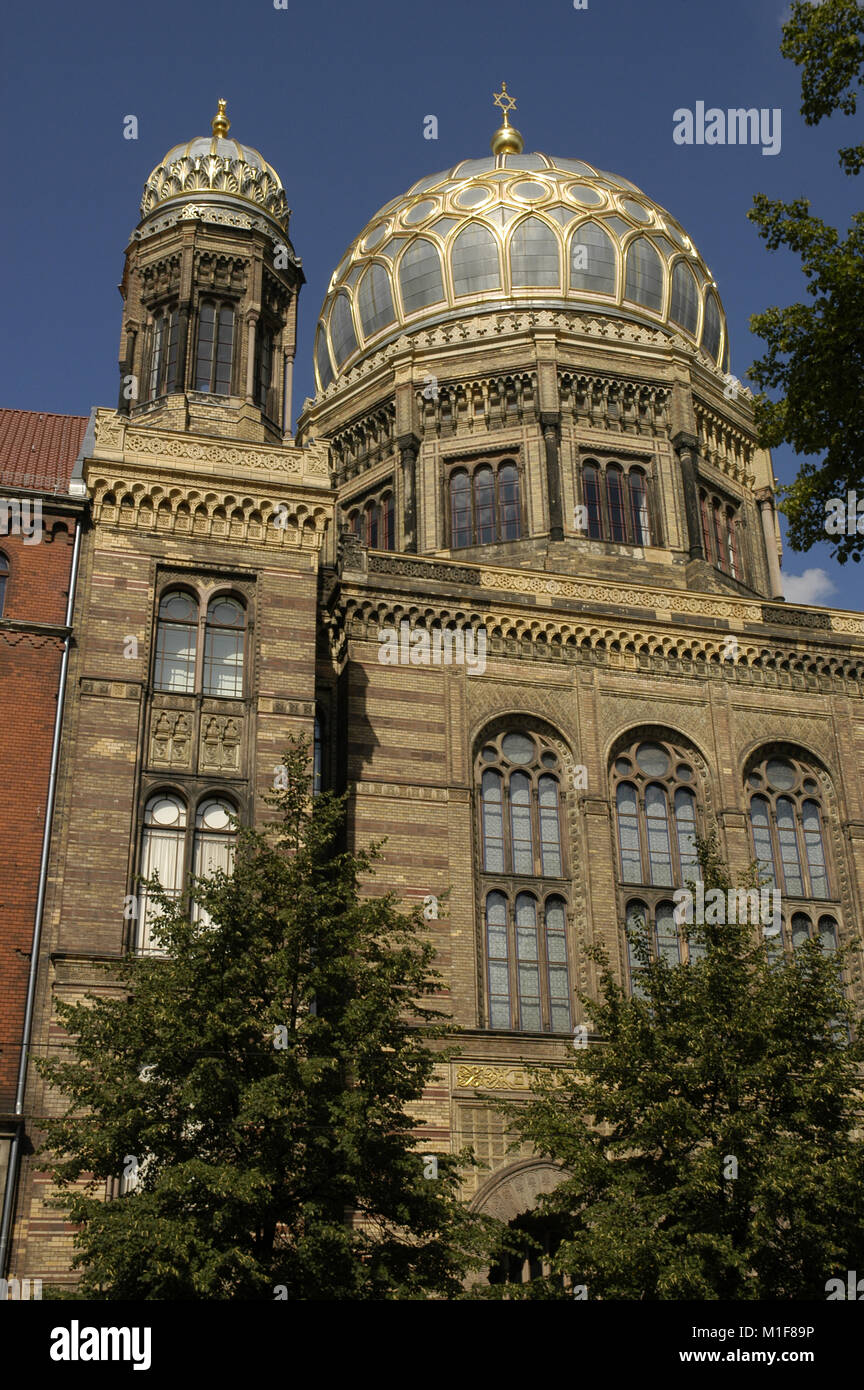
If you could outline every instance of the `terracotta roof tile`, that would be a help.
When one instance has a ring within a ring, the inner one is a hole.
[[[89,417],[43,413],[0,408],[0,484],[12,487],[66,493],[74,463],[80,451]]]

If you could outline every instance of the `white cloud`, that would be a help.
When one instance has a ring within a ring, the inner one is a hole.
[[[824,569],[815,567],[806,569],[801,575],[783,574],[784,595],[788,601],[800,604],[820,604],[827,596],[836,592],[836,586]]]

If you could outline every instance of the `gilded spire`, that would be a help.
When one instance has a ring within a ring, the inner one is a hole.
[[[226,112],[226,99],[219,99],[217,113],[212,120],[211,127],[214,137],[218,138],[222,138],[226,137],[230,128],[230,122],[227,117]]]
[[[516,108],[517,102],[507,91],[506,82],[502,82],[502,91],[494,95],[494,104],[500,108],[503,114],[503,124],[494,134],[491,143],[492,152],[496,155],[511,154],[518,154],[524,149],[524,142],[520,132],[509,124],[509,112]]]

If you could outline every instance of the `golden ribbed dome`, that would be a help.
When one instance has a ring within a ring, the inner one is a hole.
[[[258,151],[227,137],[230,123],[225,112],[225,101],[220,99],[209,137],[199,137],[171,148],[147,179],[141,201],[142,220],[167,207],[175,208],[180,203],[249,209],[251,204],[286,233],[290,214],[283,186],[277,173]]]
[[[413,327],[475,314],[486,307],[590,308],[593,312],[662,327],[717,366],[727,359],[725,316],[710,271],[680,224],[631,182],[574,158],[556,158],[540,153],[504,152],[462,162],[453,168],[425,177],[377,213],[353,242],[332,277],[319,322],[315,356],[319,390],[366,356]],[[506,123],[506,111],[503,131],[511,143],[519,133]]]

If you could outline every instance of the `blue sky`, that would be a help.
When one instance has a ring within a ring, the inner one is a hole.
[[[116,403],[123,256],[147,175],[171,145],[208,132],[217,97],[226,96],[233,136],[260,149],[282,176],[292,210],[292,239],[308,279],[300,303],[296,405],[312,390],[311,357],[314,325],[327,282],[347,245],[376,210],[425,174],[485,153],[497,121],[490,97],[504,79],[519,103],[514,118],[529,149],[581,158],[628,177],[679,218],[702,252],[718,284],[731,328],[731,370],[741,378],[761,347],[747,327],[750,313],[800,297],[803,283],[794,257],[766,250],[746,216],[756,191],[787,199],[805,194],[819,215],[844,228],[860,200],[860,184],[840,173],[835,150],[860,138],[860,122],[840,116],[809,130],[800,118],[799,71],[778,52],[786,6],[775,0],[588,0],[588,9],[574,10],[573,0],[372,0],[368,2],[291,0],[280,10],[269,0],[152,0],[145,6],[102,3],[20,3],[5,11],[1,111],[8,160],[0,236],[7,275],[2,342],[3,406],[73,413]],[[752,147],[676,145],[672,138],[674,109],[705,106],[782,108],[782,148],[774,157]],[[820,545],[803,556],[785,551],[783,573],[803,577],[789,598],[864,608],[862,566],[839,567]],[[785,448],[774,455],[780,481],[793,477],[796,458]],[[138,140],[123,139],[123,120],[130,113],[138,118]],[[424,116],[438,116],[438,141],[423,139]]]

